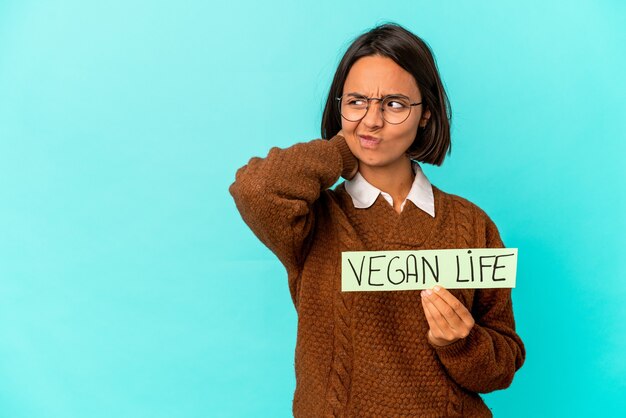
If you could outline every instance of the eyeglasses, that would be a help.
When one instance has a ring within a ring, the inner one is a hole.
[[[381,101],[381,110],[384,120],[391,124],[399,124],[405,121],[409,117],[412,107],[422,104],[422,102],[415,103],[411,103],[408,97],[401,95],[389,95],[379,98],[370,98],[350,93],[335,98],[339,101],[339,107],[341,116],[345,119],[352,122],[360,121],[366,114],[369,108],[371,99]]]

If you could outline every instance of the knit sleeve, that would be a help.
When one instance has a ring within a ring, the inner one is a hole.
[[[473,392],[487,393],[495,390],[507,388],[512,382],[515,372],[523,365],[525,358],[525,346],[516,332],[511,297],[511,289],[479,289],[475,291],[471,312],[474,318],[475,323],[468,336],[449,345],[440,347],[433,345],[440,360],[451,376],[459,385]],[[497,228],[493,222],[482,210],[478,209],[485,221],[486,248],[505,248]]]
[[[337,134],[329,140],[321,139],[298,143],[284,149],[276,147],[271,148],[265,158],[252,157],[247,164],[237,170],[234,183],[230,185],[229,190],[243,219],[254,233],[279,259],[289,272],[301,265],[305,255],[306,241],[312,232],[315,221],[313,206],[320,196],[321,192],[331,187],[341,176],[347,178],[357,164],[357,160],[351,152],[343,136]]]

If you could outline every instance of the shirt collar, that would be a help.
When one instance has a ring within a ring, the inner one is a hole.
[[[431,184],[423,172],[418,162],[412,160],[412,166],[415,176],[412,186],[405,200],[410,200],[419,208],[435,218],[434,203],[434,196]],[[355,176],[350,180],[346,180],[345,185],[345,190],[349,193],[356,208],[368,208],[375,202],[379,194],[383,194],[390,201],[391,197],[366,181],[364,177],[358,171]]]

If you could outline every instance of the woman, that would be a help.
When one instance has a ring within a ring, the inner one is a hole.
[[[508,387],[525,358],[525,348],[515,329],[510,289],[436,289],[424,291],[341,292],[341,251],[413,250],[452,248],[504,247],[496,227],[484,211],[464,198],[444,192],[429,182],[418,162],[440,165],[450,148],[449,105],[432,55],[425,42],[398,24],[383,24],[358,37],[347,50],[333,78],[322,121],[322,138],[280,149],[274,146],[265,158],[255,157],[238,170],[230,191],[244,220],[262,242],[274,252],[286,268],[291,296],[299,317],[295,358],[296,387],[293,400],[293,414],[297,417],[410,417],[493,416],[478,394]],[[331,190],[341,175],[345,180]]]

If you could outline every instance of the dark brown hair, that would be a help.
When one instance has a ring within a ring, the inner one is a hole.
[[[322,118],[321,129],[322,138],[329,139],[341,130],[341,118],[336,97],[341,96],[344,84],[352,65],[361,57],[377,55],[390,58],[413,76],[422,95],[423,111],[430,110],[431,115],[425,127],[419,127],[414,141],[407,151],[407,155],[414,160],[435,165],[442,165],[446,152],[451,155],[451,143],[450,134],[451,112],[449,101],[441,81],[433,54],[425,41],[398,24],[394,23],[385,23],[374,28],[356,38],[347,49],[337,68],[330,88]]]

